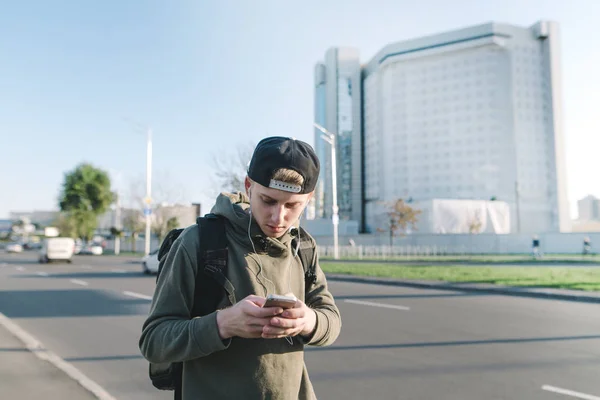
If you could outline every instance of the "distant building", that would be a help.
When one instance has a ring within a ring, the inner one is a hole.
[[[600,221],[600,199],[597,198],[589,194],[588,196],[578,201],[578,219],[585,221]]]
[[[12,231],[12,227],[13,221],[9,219],[1,219],[0,222],[0,236],[6,236],[6,235],[11,233]]]
[[[60,212],[58,211],[35,210],[33,211],[11,211],[9,214],[9,219],[13,221],[28,220],[32,224],[36,224],[43,227],[52,225],[56,221],[59,216]]]
[[[541,21],[529,27],[489,23],[390,44],[381,49],[369,62],[361,66],[357,49],[336,48],[326,51],[325,62],[318,63],[315,70],[315,121],[337,134],[338,198],[341,216],[363,222],[360,227],[372,232],[383,211],[383,204],[400,199],[419,201],[438,199],[500,200],[507,203],[510,209],[511,232],[554,232],[570,230],[564,153],[562,79],[559,28],[556,22]],[[315,130],[315,147],[324,167],[316,195],[316,218],[329,218],[331,207],[331,173],[328,146]]]
[[[325,62],[319,62],[315,67],[315,121],[332,133],[336,133],[337,183],[337,200],[340,220],[362,221],[362,126],[362,110],[361,106],[362,92],[361,68],[358,50],[353,48],[332,48],[325,53]],[[322,164],[315,200],[315,218],[332,218],[332,180],[331,145],[321,138],[322,132],[315,128],[315,150]]]

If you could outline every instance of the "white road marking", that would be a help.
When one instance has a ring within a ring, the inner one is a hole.
[[[410,308],[408,307],[396,305],[384,304],[380,303],[370,302],[356,300],[352,300],[346,299],[345,302],[362,305],[371,306],[375,307],[388,308],[402,310],[410,310]]]
[[[132,297],[147,300],[151,301],[152,300],[152,296],[136,293],[137,292],[124,291],[123,294]]]
[[[128,272],[126,270],[118,269],[113,269],[112,272],[119,273],[124,273]]]
[[[87,286],[89,285],[88,282],[87,282],[80,280],[75,279],[71,279],[70,282],[75,284],[83,286]]]
[[[50,275],[46,272],[37,272],[36,274],[40,276],[47,277]]]
[[[578,392],[560,388],[548,385],[544,385],[543,387],[542,385],[542,390],[548,391],[573,397],[586,400],[600,400],[600,397],[583,393]]]
[[[0,313],[0,325],[9,331],[16,337],[34,354],[40,359],[50,363],[67,374],[71,378],[79,383],[83,387],[90,392],[100,400],[117,400],[95,382],[86,376],[75,367],[44,347],[39,341],[8,318],[4,314]]]
[[[25,268],[21,266],[17,266],[16,269],[18,271],[25,271]]]

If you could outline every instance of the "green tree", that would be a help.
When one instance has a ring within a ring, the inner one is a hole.
[[[75,221],[71,219],[67,213],[61,212],[56,219],[53,221],[52,226],[54,226],[59,230],[60,236],[65,237],[77,238],[77,230],[75,225]]]
[[[119,237],[119,238],[123,236],[123,230],[120,230],[113,226],[113,227],[110,228],[110,231],[112,238],[116,238]]]
[[[75,227],[76,232],[76,236],[88,240],[92,237],[97,225],[97,219],[100,214],[106,212],[115,199],[115,195],[111,190],[111,183],[108,173],[88,163],[83,163],[78,165],[75,169],[66,173],[59,198],[59,204],[61,211],[65,212]]]

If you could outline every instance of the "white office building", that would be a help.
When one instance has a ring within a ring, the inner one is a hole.
[[[400,198],[417,202],[432,199],[448,199],[501,200],[510,206],[511,232],[533,233],[571,230],[566,193],[560,54],[557,23],[544,21],[528,27],[491,23],[387,45],[362,68],[363,155],[352,158],[352,171],[364,169],[364,204],[366,228],[372,232],[379,228],[384,205]],[[330,119],[340,115],[330,111],[339,97],[326,96],[325,119],[328,129],[335,131],[339,123]],[[326,62],[326,72],[336,71]],[[333,75],[332,79],[336,88],[341,87]]]
[[[578,219],[586,221],[600,221],[600,199],[597,198],[591,195],[589,195],[584,198],[578,201]]]
[[[332,48],[326,52],[324,63],[318,63],[315,67],[315,121],[332,133],[336,134],[337,168],[337,198],[340,220],[362,221],[363,198],[362,169],[361,90],[361,69],[358,50],[351,48]],[[315,128],[315,150],[322,164],[320,177],[315,199],[315,218],[332,218],[332,179],[331,146],[321,138],[322,132]]]

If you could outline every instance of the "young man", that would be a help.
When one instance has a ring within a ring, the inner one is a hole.
[[[203,317],[191,317],[196,281],[199,277],[198,262],[199,235],[196,226],[187,228],[173,244],[163,263],[154,295],[149,316],[145,322],[140,340],[140,348],[145,358],[154,363],[183,362],[182,399],[258,399],[291,400],[316,399],[304,361],[303,345],[327,346],[335,341],[341,329],[340,313],[328,288],[325,276],[318,264],[316,245],[311,237],[297,238],[305,233],[297,229],[301,215],[314,192],[319,173],[319,160],[311,147],[302,141],[281,137],[271,137],[262,140],[255,149],[245,182],[246,194],[220,194],[211,213],[224,217],[228,247],[228,278],[235,289],[236,304],[230,305],[226,295],[218,310]],[[315,249],[316,281],[305,283],[305,273],[298,251],[299,238]],[[268,294],[294,295],[297,299],[293,308],[263,307]]]

